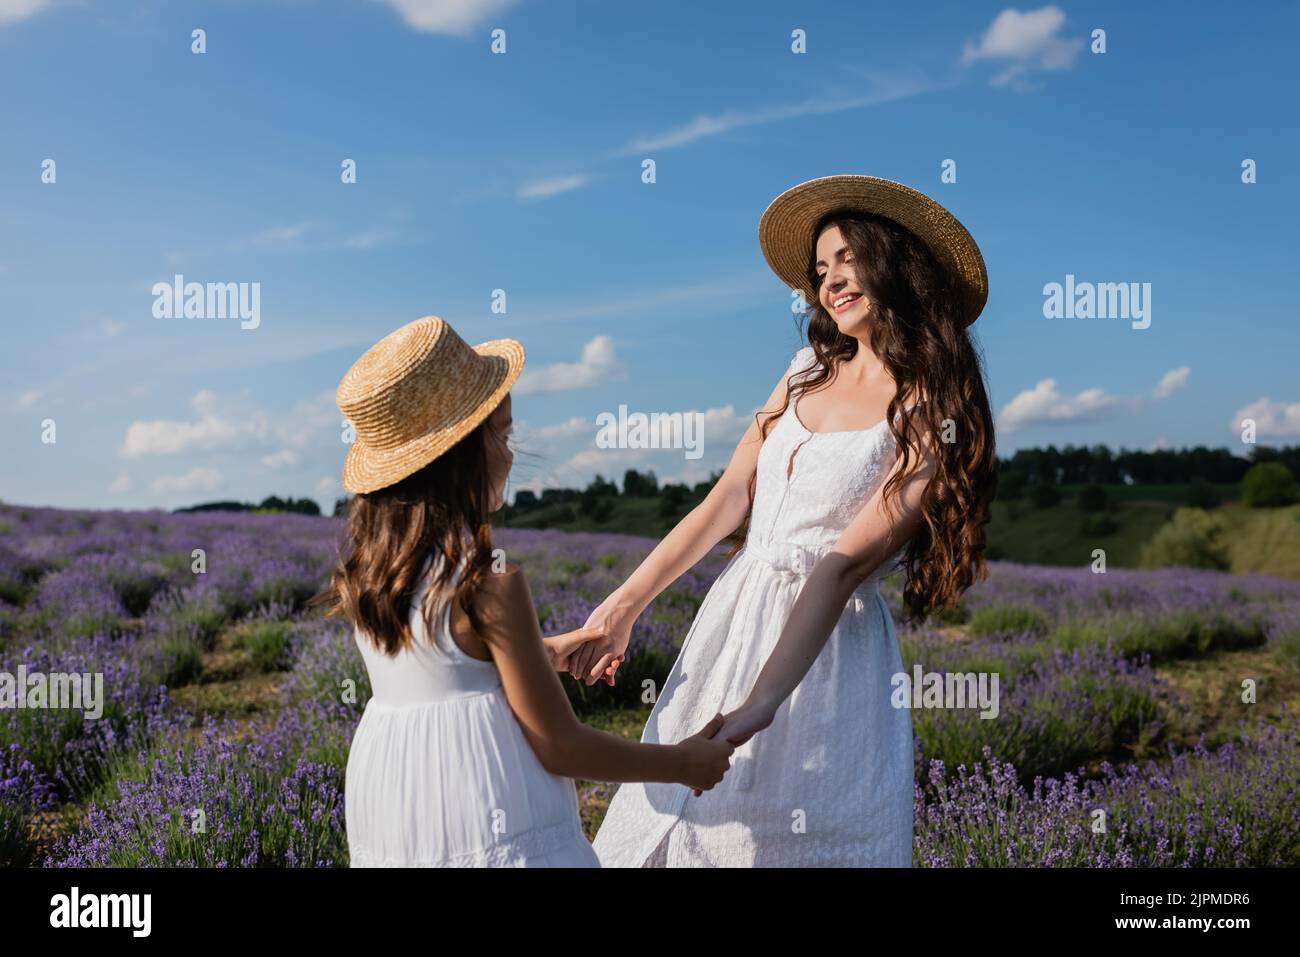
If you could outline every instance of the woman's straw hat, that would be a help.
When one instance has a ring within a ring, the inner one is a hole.
[[[512,339],[496,339],[470,348],[442,318],[431,316],[416,320],[392,332],[366,351],[342,378],[335,395],[338,406],[355,428],[356,438],[346,457],[342,486],[352,493],[368,493],[392,485],[434,461],[484,421],[506,396],[524,366],[524,346]]]
[[[808,271],[816,245],[813,230],[823,214],[840,209],[870,212],[892,219],[918,236],[944,265],[954,273],[963,291],[966,325],[974,321],[985,306],[988,292],[987,270],[977,244],[960,222],[940,204],[914,189],[893,181],[865,175],[833,175],[804,182],[789,189],[773,200],[762,216],[759,225],[759,242],[770,267],[789,287],[800,290],[809,305],[817,303],[817,297],[809,282]]]

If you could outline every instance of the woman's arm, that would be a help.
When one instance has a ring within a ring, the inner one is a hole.
[[[921,498],[936,469],[928,431],[921,439],[921,467],[901,487],[888,506],[894,517],[893,531],[883,499],[883,482],[836,542],[832,551],[817,562],[799,593],[781,633],[744,704],[726,716],[724,735],[737,746],[770,724],[778,708],[796,688],[822,650],[852,594],[861,583],[910,540],[922,524]],[[900,470],[902,456],[898,456],[887,480]]]
[[[559,775],[614,782],[643,781],[682,783],[702,791],[710,789],[726,772],[733,746],[722,739],[711,740],[721,724],[720,716],[691,738],[673,745],[654,745],[631,741],[587,727],[577,720],[545,649],[527,581],[516,565],[503,573],[487,575],[474,600],[482,624],[479,633],[490,650],[511,708],[533,750],[546,770]],[[462,613],[456,604],[452,614]]]
[[[589,641],[570,657],[570,674],[590,685],[603,677],[612,685],[616,664],[626,650],[630,637],[631,624],[664,589],[700,560],[726,536],[740,526],[749,510],[749,482],[755,471],[762,440],[758,425],[755,421],[748,428],[738,444],[725,471],[703,501],[688,513],[654,549],[632,574],[588,619],[587,626],[607,628],[608,637]],[[778,411],[785,399],[788,381],[783,377],[762,408],[767,411]]]

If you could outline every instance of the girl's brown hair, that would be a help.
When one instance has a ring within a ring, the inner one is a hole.
[[[853,268],[869,304],[870,344],[897,386],[885,418],[900,451],[901,469],[884,485],[886,503],[922,465],[914,419],[918,416],[935,438],[936,471],[922,500],[923,524],[907,546],[900,560],[908,575],[903,594],[907,622],[922,621],[937,607],[954,607],[969,585],[986,577],[985,532],[997,478],[993,422],[983,378],[982,362],[968,335],[955,278],[913,233],[886,217],[844,209],[824,215],[813,231],[814,242],[827,228],[838,227],[853,256]],[[798,396],[832,381],[840,364],[856,355],[859,341],[843,334],[815,296],[808,313],[807,338],[816,359],[811,371],[790,387],[780,410],[755,415],[763,438]],[[901,416],[902,428],[893,420],[902,396],[925,397],[910,415]],[[807,274],[810,287],[820,294],[821,278],[810,255]],[[750,479],[751,512],[755,478]]]
[[[353,497],[349,507],[347,541],[327,589],[311,601],[328,607],[327,616],[345,618],[367,634],[379,649],[392,656],[413,640],[409,622],[411,603],[427,558],[433,557],[432,579],[422,607],[427,634],[433,634],[435,618],[453,598],[463,608],[476,632],[482,626],[473,604],[475,592],[491,568],[490,489],[486,430],[493,427],[486,421],[430,464],[390,487]],[[464,562],[464,569],[450,598],[446,596],[454,574]]]

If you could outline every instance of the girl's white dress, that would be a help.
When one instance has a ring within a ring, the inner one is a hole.
[[[549,773],[538,760],[508,704],[495,663],[470,658],[451,639],[448,605],[430,642],[420,609],[430,579],[427,573],[412,602],[410,624],[415,642],[392,658],[381,652],[360,629],[354,635],[367,667],[373,691],[354,734],[346,768],[345,815],[351,866],[524,867],[596,867],[600,865],[581,828],[574,781]]]
[[[894,623],[877,581],[896,568],[901,549],[854,593],[811,670],[777,712],[773,723],[735,751],[730,772],[715,788],[695,798],[685,785],[624,783],[616,793],[593,845],[603,866],[911,866],[912,858],[913,792],[913,737],[910,711],[891,705],[892,678],[903,671]],[[761,446],[748,542],[730,561],[706,595],[649,717],[642,741],[673,744],[699,731],[714,714],[741,706],[775,644],[807,575],[887,477],[897,451],[885,421],[859,431],[812,433],[800,422],[794,401]],[[809,346],[795,354],[788,376],[810,370],[814,356]]]

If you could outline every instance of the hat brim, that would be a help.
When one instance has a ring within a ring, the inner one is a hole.
[[[515,383],[524,365],[525,351],[521,343],[512,339],[496,339],[473,346],[474,351],[493,362],[492,370],[464,394],[461,406],[462,412],[450,426],[426,434],[401,445],[381,450],[369,448],[359,441],[354,441],[345,458],[342,484],[347,491],[359,494],[369,493],[393,485],[434,461],[477,427],[498,407]]]
[[[803,182],[781,193],[764,211],[759,224],[759,242],[769,266],[786,285],[800,291],[810,306],[818,301],[814,289],[810,286],[807,271],[815,246],[814,228],[823,215],[844,208],[874,213],[892,219],[915,234],[955,276],[962,291],[965,323],[972,324],[982,311],[988,296],[988,278],[983,256],[969,231],[945,208],[926,195],[900,183],[875,177],[858,175],[834,175]]]

